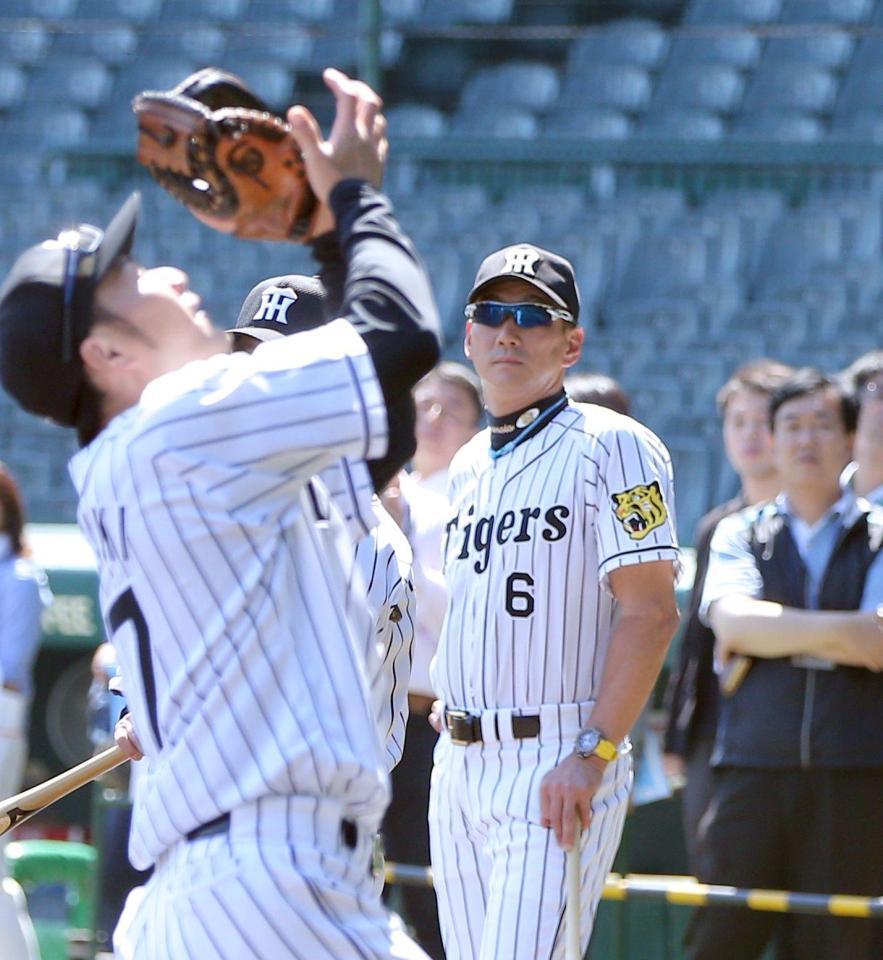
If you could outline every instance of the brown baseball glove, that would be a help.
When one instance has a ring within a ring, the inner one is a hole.
[[[319,204],[308,182],[299,148],[284,120],[277,116],[236,76],[211,67],[190,76],[170,91],[145,91],[135,97],[132,105],[138,121],[138,160],[145,165],[160,185],[188,207],[198,219],[217,230],[250,239],[289,240],[302,243],[311,239]]]

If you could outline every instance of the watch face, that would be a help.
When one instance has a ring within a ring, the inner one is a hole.
[[[592,729],[580,732],[577,740],[577,748],[579,753],[584,756],[589,756],[594,752],[601,740],[601,735],[599,731]]]

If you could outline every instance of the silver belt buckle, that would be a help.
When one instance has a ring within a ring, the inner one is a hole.
[[[445,713],[445,723],[452,743],[465,746],[470,745],[475,741],[455,737],[451,731],[451,721],[460,721],[472,725],[476,719],[474,714],[467,710],[457,709],[451,710],[446,708]]]

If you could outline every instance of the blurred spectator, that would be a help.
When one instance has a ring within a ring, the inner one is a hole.
[[[698,613],[707,567],[712,533],[721,519],[746,507],[772,499],[779,491],[779,481],[774,462],[768,412],[771,392],[793,372],[791,368],[772,360],[762,359],[739,368],[719,390],[716,399],[722,423],[723,444],[727,458],[740,480],[740,490],[736,497],[715,507],[700,519],[695,536],[695,574],[681,633],[678,664],[671,675],[666,698],[668,718],[665,746],[669,775],[685,777],[682,807],[689,870],[695,874],[697,870],[696,839],[699,823],[707,807],[711,789],[711,769],[709,764],[717,726],[718,704],[718,684],[713,665],[714,634],[700,621]]]
[[[580,374],[574,374],[565,378],[564,389],[572,401],[583,403],[592,403],[608,408],[625,415],[630,415],[630,401],[628,396],[617,380],[604,374],[595,372]]]
[[[24,506],[17,484],[4,465],[0,464],[0,798],[8,798],[21,790],[27,755],[26,735],[33,682],[32,673],[41,635],[41,613],[52,600],[45,575],[29,558],[29,551],[24,536]],[[39,955],[33,929],[20,888],[6,874],[4,850],[5,841],[0,840],[0,956],[14,960],[36,960]]]
[[[450,514],[447,496],[447,471],[454,453],[479,430],[484,413],[480,385],[472,371],[458,363],[442,362],[415,387],[417,446],[410,473],[402,474],[384,492],[382,501],[411,542],[417,609],[413,657],[408,699],[409,712],[403,757],[392,773],[392,799],[383,827],[386,856],[393,862],[429,865],[428,808],[432,756],[437,736],[427,721],[434,697],[429,678],[429,665],[436,649],[447,602],[441,568],[443,530]],[[434,958],[444,958],[434,891],[404,885],[395,891],[387,889],[386,899],[397,898],[396,907],[412,929],[422,948]]]
[[[883,350],[875,350],[860,356],[843,374],[848,387],[853,391],[859,410],[854,449],[855,460],[848,467],[843,480],[851,484],[855,493],[877,503],[883,503]]]
[[[883,888],[883,828],[878,817],[883,789],[883,740],[880,736],[883,684],[883,514],[840,486],[840,474],[850,457],[857,412],[852,394],[836,381],[810,369],[799,371],[773,393],[770,408],[774,455],[782,489],[776,500],[723,519],[714,534],[700,611],[716,635],[724,695],[713,758],[715,769],[712,800],[700,827],[700,880],[708,883],[831,894],[878,895]],[[879,923],[832,916],[788,915],[707,907],[695,915],[687,935],[689,960],[754,960],[776,934],[780,960],[878,960],[883,954]],[[726,686],[734,662],[749,668]]]

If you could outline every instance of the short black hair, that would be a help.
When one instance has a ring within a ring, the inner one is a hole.
[[[839,378],[831,377],[813,367],[804,367],[796,371],[773,391],[770,398],[769,421],[772,430],[777,412],[783,404],[797,398],[822,391],[831,390],[837,394],[840,400],[842,422],[847,433],[855,432],[858,414],[858,406],[854,395]]]
[[[716,403],[719,414],[723,417],[727,407],[734,394],[742,390],[746,390],[765,396],[771,396],[779,386],[795,373],[795,368],[774,359],[763,358],[741,365],[716,393]]]

